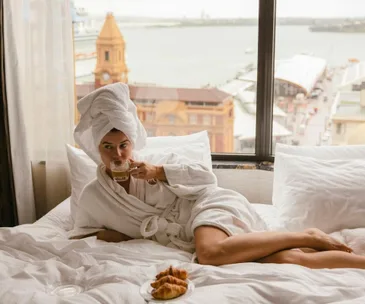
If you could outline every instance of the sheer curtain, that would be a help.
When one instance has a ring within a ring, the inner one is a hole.
[[[70,191],[67,160],[65,149],[65,143],[72,143],[74,92],[74,73],[72,31],[72,21],[69,0],[5,0],[5,16],[6,82],[9,104],[10,135],[19,223],[31,222],[48,211],[69,195]]]

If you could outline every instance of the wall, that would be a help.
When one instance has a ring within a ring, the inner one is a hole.
[[[252,203],[271,204],[273,185],[273,172],[262,170],[250,170],[228,169],[213,169],[214,172],[218,179],[218,185],[221,187],[231,189],[236,191],[242,194]]]
[[[342,120],[344,121],[333,119],[332,122],[332,145],[344,145],[348,144],[348,140],[353,134],[356,130],[364,121],[356,121],[346,120],[348,121]],[[337,125],[338,123],[342,123],[342,127],[341,134],[337,134]]]

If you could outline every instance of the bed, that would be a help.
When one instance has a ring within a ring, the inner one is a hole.
[[[178,266],[187,269],[195,288],[189,297],[180,299],[177,303],[365,303],[365,270],[346,269],[328,270],[311,270],[301,266],[251,263],[228,265],[220,267],[204,266],[192,262],[192,254],[162,246],[147,240],[135,240],[115,244],[99,241],[94,237],[78,240],[67,240],[67,233],[72,227],[70,212],[70,200],[67,199],[34,224],[20,226],[12,228],[1,228],[0,233],[0,303],[15,303],[146,303],[140,292],[140,288],[145,282],[170,265]],[[365,229],[351,229],[333,234],[353,248],[356,253],[365,253]],[[276,219],[275,208],[270,205],[254,205],[256,209],[272,228],[280,224]]]

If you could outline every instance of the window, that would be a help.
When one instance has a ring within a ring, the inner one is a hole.
[[[337,123],[336,126],[336,134],[341,135],[343,132],[343,127],[342,123]]]
[[[204,115],[203,118],[203,125],[211,125],[211,116],[207,115]]]
[[[109,82],[121,81],[120,75],[124,75],[122,81],[128,81],[130,86],[130,96],[139,110],[147,115],[138,115],[144,118],[145,127],[157,130],[159,134],[186,134],[191,131],[198,132],[210,128],[214,139],[217,134],[219,139],[212,149],[213,153],[241,153],[240,146],[235,144],[235,136],[243,141],[248,130],[254,133],[256,117],[242,106],[243,102],[234,98],[240,89],[248,87],[251,92],[256,93],[255,72],[257,65],[258,21],[259,0],[250,0],[249,3],[233,0],[225,2],[208,2],[204,0],[198,0],[193,3],[188,3],[181,0],[173,1],[163,0],[164,10],[158,10],[159,2],[154,0],[141,0],[141,4],[114,1],[80,1],[75,1],[75,6],[84,6],[82,24],[76,19],[74,23],[75,30],[74,47],[76,53],[88,54],[95,53],[95,57],[103,59],[76,60],[76,85],[77,95],[82,97],[83,87],[95,84],[95,88],[105,84],[97,81],[103,77],[97,72],[113,69]],[[112,30],[124,20],[119,16],[129,14],[128,18],[134,19],[130,26],[120,27],[120,32]],[[178,119],[180,130],[173,130],[172,126],[176,124]],[[100,39],[91,38],[89,33],[95,33]],[[223,125],[225,129],[213,128],[216,124]],[[169,24],[159,20],[175,20]],[[155,117],[166,117],[157,121]],[[240,121],[235,124],[235,116]],[[142,47],[148,45],[148,51]],[[154,24],[145,26],[146,22]],[[224,141],[220,139],[223,134]]]
[[[116,28],[105,23],[119,23],[119,13],[128,11],[131,16],[140,12],[142,7],[125,2],[112,5],[107,2],[97,6],[92,2],[85,2],[85,12],[91,12],[86,18],[92,18],[92,12],[98,11],[106,17],[100,22],[83,22],[85,31],[114,36],[108,46],[104,45],[107,39],[87,40],[82,31],[75,31],[75,52],[79,54],[93,54],[106,60],[76,60],[76,84],[78,93],[85,86],[96,85],[100,75],[94,75],[93,71],[103,71],[103,62],[107,60],[109,65],[117,61],[113,75],[125,75],[125,80],[130,79],[131,98],[142,112],[154,112],[157,117],[166,117],[167,121],[146,117],[146,122],[161,134],[168,134],[179,116],[179,128],[187,128],[174,134],[186,134],[192,130],[196,132],[209,128],[216,143],[217,135],[223,135],[222,144],[214,144],[212,150],[214,159],[250,159],[271,160],[276,142],[299,145],[351,144],[351,134],[357,132],[358,126],[364,123],[359,87],[365,76],[365,51],[362,36],[352,34],[361,31],[364,22],[359,15],[365,2],[361,0],[351,0],[352,5],[344,0],[308,0],[262,0],[214,2],[198,0],[189,6],[181,0],[164,2],[167,7],[163,12],[155,9],[157,2],[152,1],[148,16],[151,20],[164,19],[175,20],[172,26],[159,23],[149,28],[137,27],[143,34],[135,35],[135,28],[127,27],[121,28],[121,33],[106,33],[101,29]],[[338,134],[335,122],[344,117],[349,121]],[[117,50],[116,56],[99,50]],[[106,18],[107,11],[115,11],[113,18]],[[141,45],[150,46],[147,53]],[[76,21],[74,27],[81,26]],[[219,126],[224,126],[223,134]],[[197,15],[203,16],[197,21]],[[219,154],[227,152],[232,155]]]
[[[273,152],[275,148],[275,142],[299,145],[335,145],[352,144],[351,131],[354,139],[359,126],[365,122],[365,116],[361,122],[360,93],[356,91],[361,81],[365,76],[364,62],[365,56],[365,46],[362,38],[353,34],[360,31],[364,26],[363,18],[353,8],[364,4],[360,0],[348,1],[338,0],[327,1],[277,0],[275,59],[274,81],[275,85],[274,98],[281,101],[273,104],[273,121],[272,132]],[[345,129],[346,125],[337,121],[344,118],[350,127],[347,135]],[[289,14],[298,17],[291,19],[285,17]]]
[[[153,122],[155,117],[154,113],[152,112],[147,112],[146,115],[146,122]]]
[[[197,114],[189,114],[189,123],[193,125],[196,125],[197,123]]]
[[[175,116],[170,114],[170,115],[167,116],[167,117],[169,124],[175,124]]]

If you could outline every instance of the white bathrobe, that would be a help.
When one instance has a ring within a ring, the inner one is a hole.
[[[246,199],[236,192],[217,187],[216,176],[207,168],[175,154],[153,155],[143,158],[138,156],[138,151],[144,148],[146,141],[146,131],[138,118],[136,105],[130,100],[128,85],[120,83],[115,83],[101,88],[87,95],[78,102],[78,109],[81,115],[79,123],[75,129],[74,135],[76,143],[98,164],[97,179],[87,185],[80,196],[75,221],[75,228],[69,236],[82,235],[94,232],[98,229],[107,228],[115,230],[134,238],[146,238],[155,240],[164,245],[194,252],[194,231],[198,226],[207,225],[217,227],[231,235],[250,232],[267,230],[266,225]],[[134,159],[138,161],[145,161],[151,164],[163,165],[167,179],[167,183],[159,181],[155,184],[151,184],[146,181],[131,178],[129,194],[106,174],[104,166],[100,164],[101,160],[99,155],[98,146],[103,137],[113,128],[123,131],[132,144],[135,152]]]
[[[104,165],[99,165],[97,172],[97,179],[86,186],[81,195],[78,204],[79,208],[75,218],[75,228],[72,234],[88,233],[83,228],[106,228],[115,230],[134,238],[143,238],[155,240],[163,245],[180,249],[194,253],[194,231],[198,226],[207,225],[217,227],[229,235],[268,230],[265,223],[246,199],[235,191],[219,188],[215,175],[201,164],[193,163],[187,159],[175,154],[167,154],[159,157],[151,156],[143,159],[135,155],[136,160],[156,164],[163,164],[168,183],[158,181],[154,184],[139,179],[131,178],[129,194],[106,174]]]

